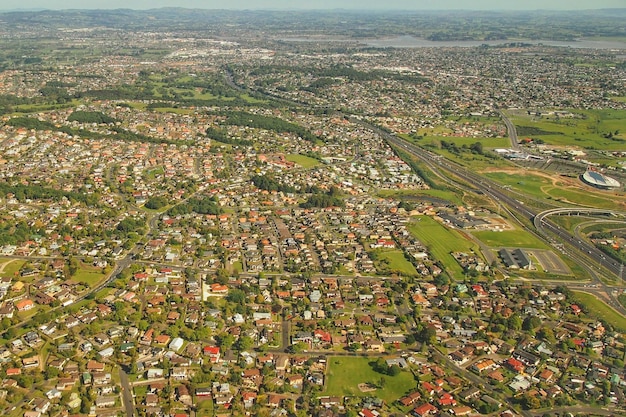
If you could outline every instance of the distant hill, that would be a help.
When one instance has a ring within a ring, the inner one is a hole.
[[[58,28],[100,28],[146,30],[201,30],[218,33],[227,36],[235,31],[290,31],[356,38],[396,35],[409,35],[437,40],[531,39],[570,40],[584,37],[626,37],[626,27],[623,22],[626,17],[626,8],[577,11],[422,11],[361,11],[339,10],[317,11],[218,10],[175,8],[160,8],[148,10],[117,9],[111,10],[45,10],[0,12],[0,19],[5,29],[25,27]]]

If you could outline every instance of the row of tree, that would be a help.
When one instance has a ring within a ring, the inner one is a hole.
[[[210,127],[205,130],[206,136],[213,140],[222,143],[237,146],[250,146],[254,143],[250,140],[240,139],[234,138],[228,135],[227,131],[224,129],[219,129]]]
[[[93,111],[75,111],[68,117],[67,121],[71,122],[75,121],[81,123],[87,123],[106,124],[115,123],[117,120],[101,112]]]
[[[229,125],[242,126],[268,130],[280,133],[292,133],[300,137],[305,140],[312,142],[316,142],[319,138],[300,125],[295,124],[276,117],[261,115],[240,111],[231,111],[222,113],[220,115],[225,117],[224,123]]]
[[[80,202],[91,205],[96,205],[99,200],[98,196],[91,194],[86,194],[75,192],[69,192],[46,187],[35,184],[31,185],[17,184],[13,185],[1,182],[0,185],[0,195],[5,196],[12,194],[17,201],[22,202],[29,200],[61,201],[64,197],[73,202]]]
[[[171,208],[167,212],[168,215],[173,216],[183,215],[192,213],[203,214],[210,214],[215,215],[219,214],[223,211],[219,206],[217,199],[214,197],[196,197],[188,199],[186,202],[179,204]]]

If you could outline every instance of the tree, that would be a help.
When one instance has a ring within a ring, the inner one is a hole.
[[[254,346],[254,341],[251,337],[247,336],[240,336],[235,345],[236,349],[240,351],[246,351],[250,349]]]
[[[426,344],[431,344],[435,343],[436,339],[436,331],[434,327],[430,326],[425,326],[417,333],[416,338],[419,342]]]
[[[375,362],[371,363],[370,363],[375,371],[379,373],[386,374],[387,374],[388,366],[386,362],[383,358],[379,357]]]
[[[536,397],[532,395],[526,394],[522,399],[521,403],[522,403],[523,408],[528,410],[537,409],[541,407],[541,405],[540,400]]]
[[[510,330],[516,331],[520,331],[522,328],[522,322],[521,318],[517,315],[516,316],[515,314],[508,317],[506,322],[507,326]]]
[[[401,372],[401,368],[398,365],[394,364],[389,367],[388,366],[387,374],[390,376],[396,376]]]
[[[481,154],[482,156],[483,152],[483,146],[481,142],[475,142],[474,144],[470,145],[470,150],[474,153]]]
[[[234,337],[230,334],[224,334],[215,337],[217,343],[221,350],[224,351],[228,350],[233,345],[234,341]]]
[[[51,366],[47,366],[45,372],[44,372],[46,381],[47,380],[50,380],[58,377],[59,373],[59,369]]]
[[[81,406],[80,408],[80,412],[83,414],[88,414],[91,410],[91,408],[93,404],[93,402],[88,400],[87,398],[82,398]]]
[[[82,123],[88,123],[107,124],[114,123],[116,120],[100,112],[90,111],[75,111],[66,119],[70,122],[75,121]]]
[[[526,331],[533,331],[541,325],[541,321],[538,317],[534,316],[529,316],[524,319],[524,320],[522,324],[522,329]]]
[[[156,210],[160,209],[167,206],[169,204],[169,200],[166,197],[162,196],[156,196],[151,198],[145,203],[145,207],[149,209]]]
[[[245,303],[246,297],[245,293],[242,290],[238,289],[230,289],[227,296],[226,295],[226,300],[230,302],[242,305]]]
[[[549,343],[555,343],[556,341],[553,330],[551,327],[543,326],[537,333],[537,337],[540,339],[544,340]]]
[[[304,351],[308,348],[308,344],[307,344],[303,342],[300,342],[293,344],[286,349],[291,353],[301,353]]]

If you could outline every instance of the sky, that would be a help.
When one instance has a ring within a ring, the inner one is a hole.
[[[49,9],[115,9],[119,8],[140,9],[147,9],[165,7],[175,7],[213,9],[333,9],[341,8],[360,10],[435,10],[454,9],[477,10],[570,10],[612,8],[626,8],[626,0],[384,0],[288,0],[215,0],[1,0],[0,10]]]

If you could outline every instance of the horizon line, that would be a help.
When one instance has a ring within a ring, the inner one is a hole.
[[[493,9],[449,8],[445,9],[429,8],[417,8],[413,9],[409,8],[348,8],[344,7],[330,8],[226,8],[217,8],[213,7],[209,8],[195,7],[167,6],[152,8],[123,8],[118,7],[112,8],[93,8],[89,7],[83,8],[20,8],[4,9],[0,8],[0,12],[32,12],[53,11],[57,12],[70,11],[99,11],[103,10],[114,11],[118,10],[143,11],[170,9],[193,10],[220,11],[270,11],[279,12],[283,11],[288,12],[298,11],[303,12],[336,11],[361,12],[420,12],[424,11],[435,12],[465,11],[488,12],[578,12],[608,10],[626,10],[626,7],[611,7],[568,9],[556,9],[552,8],[540,9],[535,8],[533,9],[515,8]]]

